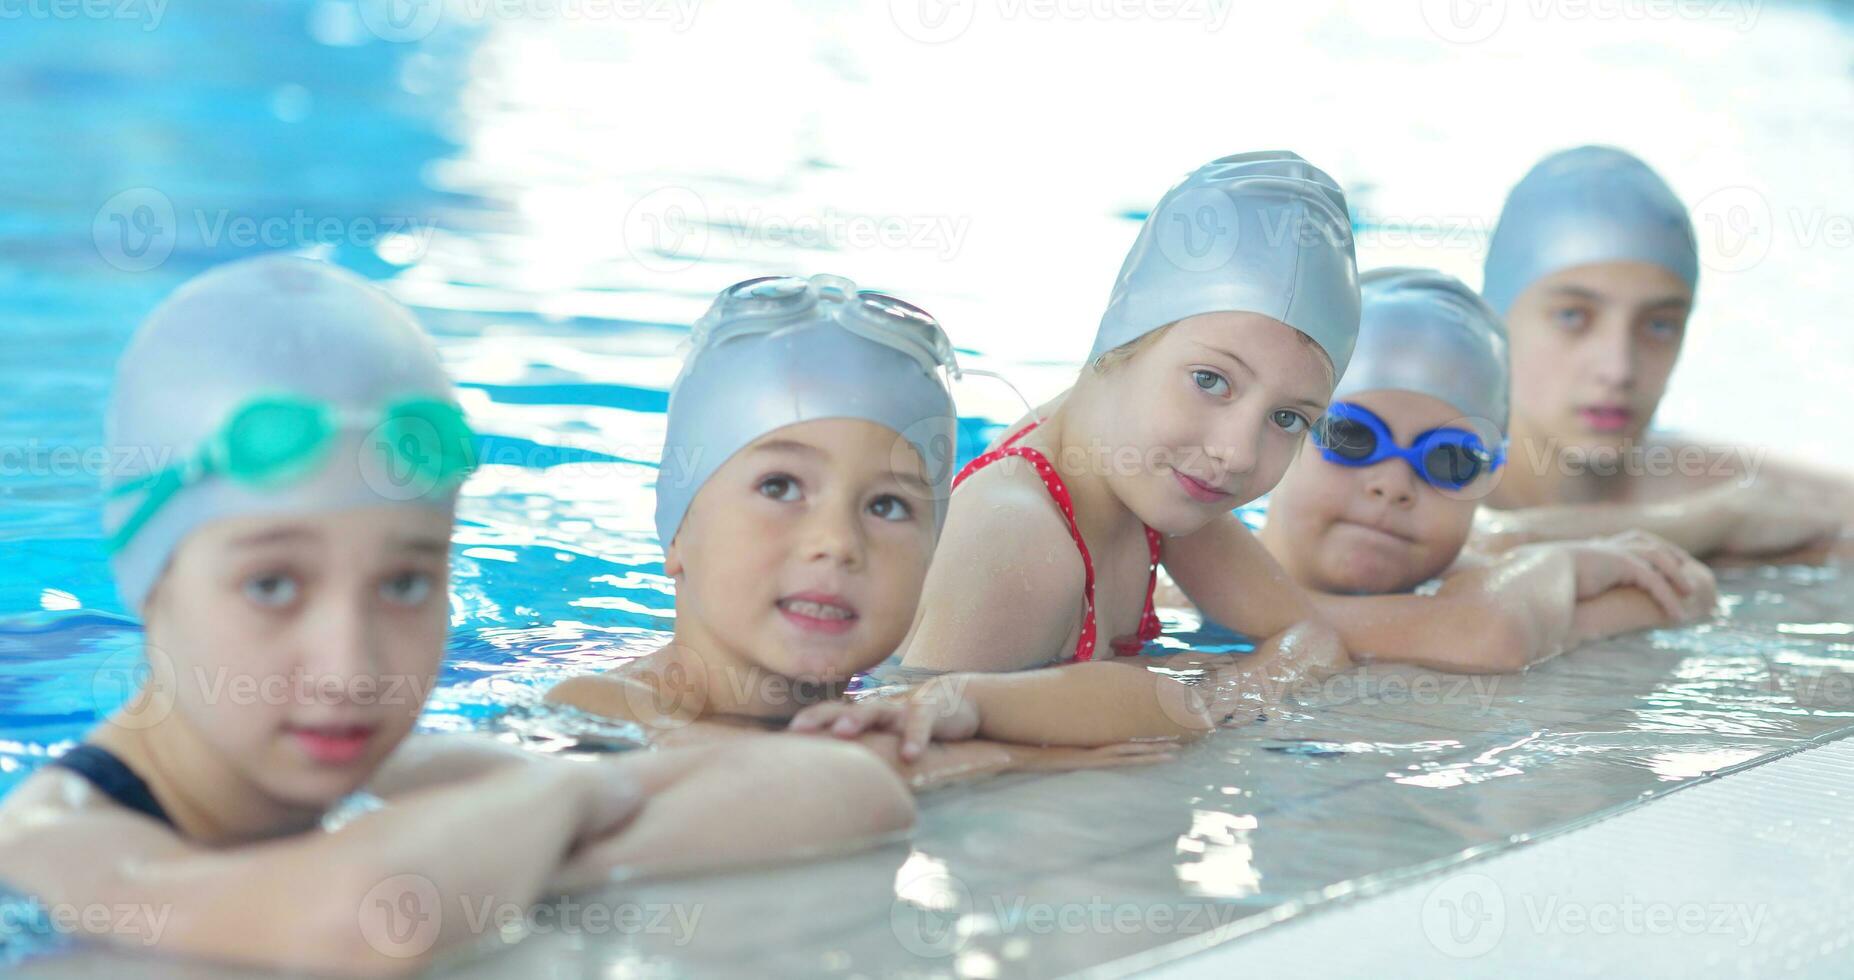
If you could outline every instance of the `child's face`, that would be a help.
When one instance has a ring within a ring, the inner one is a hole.
[[[862,419],[825,419],[786,426],[760,438],[722,464],[699,490],[666,554],[665,571],[677,581],[678,641],[698,636],[728,646],[736,657],[776,674],[809,681],[840,682],[881,662],[898,648],[912,622],[935,542],[931,487],[920,455],[893,430]]]
[[[1114,414],[1096,451],[1117,494],[1143,522],[1167,535],[1187,534],[1275,487],[1305,440],[1310,423],[1324,412],[1335,381],[1322,353],[1299,332],[1275,319],[1252,313],[1220,312],[1189,317],[1172,326],[1160,339],[1108,375],[1115,387],[1110,396],[1128,410]]]
[[[1662,266],[1638,262],[1609,262],[1570,268],[1536,281],[1517,297],[1508,316],[1512,365],[1512,411],[1516,426],[1534,437],[1555,438],[1565,447],[1614,447],[1638,438],[1646,429],[1663,394],[1681,346],[1692,297],[1686,284]]]
[[[451,514],[445,509],[375,506],[314,515],[229,518],[202,526],[184,540],[144,606],[147,640],[156,676],[169,664],[174,671],[175,711],[238,772],[277,799],[299,806],[327,806],[361,786],[414,725],[443,657],[448,624],[448,565]]]
[[[1297,458],[1270,500],[1263,540],[1288,572],[1305,587],[1332,593],[1371,594],[1406,591],[1441,573],[1454,561],[1469,535],[1481,489],[1491,477],[1484,473],[1460,492],[1446,494],[1425,482],[1405,460],[1392,458],[1364,467],[1349,467],[1327,461],[1315,448]],[[1416,435],[1445,425],[1462,425],[1460,411],[1437,398],[1405,391],[1389,390],[1349,394],[1345,400],[1375,412],[1388,426],[1399,445],[1409,445]]]

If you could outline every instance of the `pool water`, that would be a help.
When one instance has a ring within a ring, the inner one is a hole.
[[[489,463],[467,487],[456,541],[450,652],[424,727],[512,731],[541,741],[570,727],[532,706],[548,682],[649,650],[666,636],[673,604],[651,523],[653,476],[678,343],[715,289],[752,274],[838,272],[935,310],[970,364],[1003,370],[1037,401],[1071,378],[1137,219],[1172,178],[1211,155],[1272,145],[1296,148],[1348,186],[1363,266],[1426,263],[1472,281],[1502,192],[1542,152],[1579,141],[1636,147],[1697,207],[1706,262],[1700,306],[1660,423],[1810,458],[1845,452],[1845,407],[1824,394],[1854,387],[1854,335],[1840,328],[1854,199],[1849,8],[1824,2],[1746,5],[1752,24],[1717,17],[1529,20],[1519,4],[1491,39],[1455,44],[1417,16],[1357,2],[1321,11],[1223,9],[1223,22],[1012,15],[984,4],[963,34],[930,44],[909,37],[903,3],[804,2],[653,7],[662,17],[614,21],[454,3],[426,35],[399,41],[373,0],[196,0],[139,18],[10,20],[0,32],[0,115],[9,125],[0,216],[0,792],[65,747],[127,695],[141,634],[116,601],[101,550],[96,473],[81,450],[98,443],[112,362],[139,318],[178,283],[213,264],[278,247],[324,256],[373,278],[418,310],[458,380]],[[642,935],[537,936],[512,954],[536,972],[678,972],[747,967],[775,973],[1038,975],[1083,968],[1221,924],[1262,920],[1583,819],[1854,726],[1854,588],[1832,567],[1731,573],[1722,582],[1729,615],[1701,627],[1633,636],[1499,681],[1380,671],[1324,688],[1262,724],[1220,733],[1176,764],[1145,771],[1002,779],[933,796],[913,846],[819,865],[642,889],[712,916],[686,946]],[[1192,914],[1191,926],[1032,930],[1023,909],[1093,897]],[[993,381],[960,385],[962,461],[1017,412],[1015,395]],[[1240,638],[1175,615],[1161,648],[1241,650]]]

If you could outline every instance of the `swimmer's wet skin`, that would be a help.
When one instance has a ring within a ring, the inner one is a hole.
[[[0,880],[47,903],[169,909],[158,934],[79,931],[95,939],[291,972],[381,974],[417,971],[448,950],[492,937],[471,933],[468,916],[434,915],[440,930],[402,942],[390,918],[411,894],[442,903],[529,902],[626,876],[722,866],[892,836],[913,820],[906,788],[866,752],[822,742],[715,746],[581,762],[544,757],[482,738],[410,735],[445,652],[450,538],[459,485],[470,470],[471,438],[435,351],[408,311],[357,277],[321,263],[271,256],[230,264],[187,283],[148,317],[120,361],[106,429],[117,460],[185,460],[179,469],[113,473],[105,518],[118,590],[145,624],[150,681],[67,757],[27,777],[0,805]],[[248,678],[261,690],[300,690],[301,698],[225,700],[187,679],[204,676]],[[332,806],[359,790],[385,803],[327,832],[320,823]],[[391,455],[407,439],[419,444],[419,466]]]
[[[1705,446],[1663,438],[1648,431],[1679,354],[1699,281],[1697,246],[1689,212],[1663,180],[1641,160],[1613,147],[1586,146],[1551,154],[1530,170],[1508,196],[1489,247],[1484,274],[1484,296],[1508,326],[1514,370],[1512,440],[1512,465],[1487,501],[1500,512],[1486,519],[1488,547],[1643,529],[1708,560],[1817,560],[1854,518],[1854,475],[1764,460],[1760,447]],[[1643,460],[1698,460],[1685,466],[1643,466]]]
[[[1338,636],[1230,510],[1270,490],[1303,444],[1351,353],[1359,323],[1356,265],[1343,193],[1328,175],[1290,152],[1259,152],[1220,158],[1195,170],[1163,196],[1143,225],[1115,283],[1089,359],[1073,387],[1015,426],[952,495],[948,521],[917,618],[903,646],[903,665],[933,670],[1007,671],[1066,662],[1073,683],[1115,681],[1111,654],[1135,650],[1151,632],[1152,542],[1166,571],[1209,616],[1261,641],[1255,654],[1230,664],[1212,688],[1240,702],[1293,676],[1343,669],[1350,665]],[[1210,713],[1219,718],[1237,705],[1216,699]],[[1142,461],[1116,469],[1113,460]]]
[[[1272,497],[1261,540],[1339,629],[1354,659],[1475,673],[1517,671],[1586,641],[1628,630],[1688,621],[1710,612],[1716,593],[1711,572],[1678,548],[1640,532],[1602,540],[1529,545],[1492,559],[1463,554],[1479,503],[1503,464],[1509,370],[1504,327],[1491,309],[1461,282],[1434,270],[1390,268],[1361,276],[1362,312],[1358,346],[1310,451],[1295,460]],[[1411,595],[1411,590],[1440,575],[1440,587],[1431,594]]]
[[[932,317],[899,299],[859,290],[845,278],[822,276],[752,279],[724,290],[692,331],[691,348],[670,397],[655,516],[668,574],[676,583],[675,634],[666,646],[604,674],[567,679],[549,691],[549,701],[642,724],[661,745],[765,734],[809,706],[831,712],[851,678],[878,665],[896,649],[912,619],[945,513],[956,414],[943,372],[958,372],[950,343]],[[1184,724],[1157,710],[1155,680],[1179,688],[1178,705],[1188,704],[1180,684],[1139,671],[1129,674],[1154,708],[1143,727],[1097,725],[1107,735],[1044,722],[1067,680],[1037,671],[999,686],[993,678],[944,678],[928,690],[948,710],[929,734],[899,723],[795,725],[796,729],[859,739],[920,788],[1003,769],[1098,767],[1164,759],[1165,745],[1121,745],[1128,737],[1174,738],[1209,728],[1201,714],[1184,713]],[[1013,696],[1021,683],[1045,692],[1045,703],[1027,708]],[[926,746],[928,735],[959,744]]]

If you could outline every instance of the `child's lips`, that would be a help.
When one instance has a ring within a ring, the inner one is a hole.
[[[840,596],[807,593],[784,597],[775,604],[786,620],[804,631],[833,635],[843,634],[853,628],[859,618],[853,606]]]
[[[1633,415],[1632,410],[1625,406],[1586,406],[1578,409],[1578,415],[1587,427],[1597,432],[1611,432],[1623,430],[1631,423]]]
[[[344,765],[352,763],[364,755],[377,730],[377,726],[354,724],[339,725],[286,725],[286,731],[296,743],[313,761],[325,765]]]
[[[1207,503],[1221,501],[1229,498],[1231,494],[1186,474],[1174,468],[1174,474],[1179,484],[1189,496],[1196,500]]]

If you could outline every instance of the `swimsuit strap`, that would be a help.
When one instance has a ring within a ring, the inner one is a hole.
[[[1037,419],[1002,442],[999,447],[974,458],[954,477],[954,490],[971,474],[1005,457],[1018,457],[1030,461],[1065,519],[1069,532],[1078,549],[1084,568],[1084,616],[1080,636],[1071,659],[1075,661],[1092,660],[1096,641],[1095,604],[1095,575],[1090,552],[1082,536],[1075,518],[1070,492],[1046,456],[1036,449],[1013,445],[1044,420]],[[1145,527],[1151,564],[1146,605],[1136,637],[1128,643],[1112,643],[1117,655],[1128,656],[1136,654],[1146,641],[1157,637],[1162,629],[1154,608],[1157,567],[1160,555],[1161,535],[1150,527]]]
[[[70,770],[85,779],[99,791],[123,807],[142,814],[174,829],[175,824],[142,778],[117,756],[105,749],[91,744],[81,744],[47,764]]]

